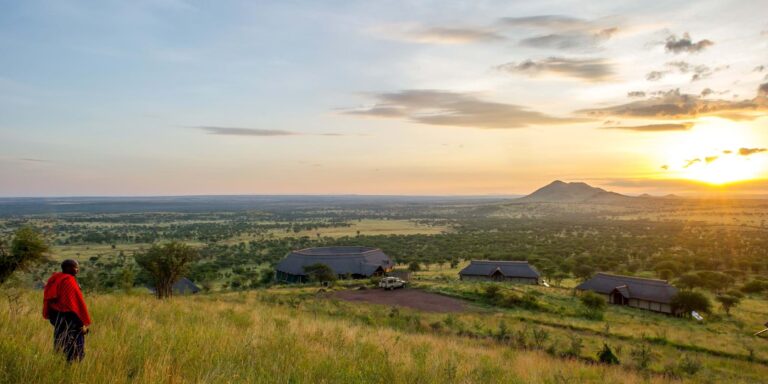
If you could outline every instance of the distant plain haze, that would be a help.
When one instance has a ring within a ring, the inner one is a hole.
[[[768,22],[760,10],[768,9],[768,1],[635,2],[547,1],[397,1],[303,1],[289,2],[146,0],[132,2],[34,1],[0,3],[0,192],[0,196],[103,196],[243,194],[524,195],[554,180],[579,181],[625,194],[765,193],[768,188]]]

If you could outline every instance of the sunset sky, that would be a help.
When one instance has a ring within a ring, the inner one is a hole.
[[[623,193],[700,193],[715,185],[739,193],[768,193],[768,0],[750,1],[401,1],[147,1],[20,1],[0,4],[0,196],[255,194],[387,194],[448,195],[525,194],[553,180],[580,181]]]

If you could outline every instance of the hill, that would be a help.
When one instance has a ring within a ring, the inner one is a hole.
[[[425,316],[411,311],[362,307],[358,304],[340,307],[329,300],[303,300],[280,291],[274,293],[260,292],[178,297],[162,303],[147,295],[106,294],[87,297],[94,319],[93,330],[87,340],[86,357],[82,363],[70,366],[51,352],[51,326],[39,316],[39,293],[30,291],[23,295],[15,312],[4,299],[0,304],[0,379],[1,383],[299,383],[486,383],[490,382],[527,383],[590,382],[610,383],[671,382],[658,376],[645,381],[640,374],[617,367],[595,365],[575,359],[554,358],[541,351],[516,350],[489,338],[470,338],[442,334],[429,325]],[[316,296],[307,289],[308,298]]]
[[[607,191],[600,188],[593,187],[583,182],[572,182],[568,183],[558,180],[549,184],[524,197],[515,200],[515,202],[543,202],[566,203],[590,203],[607,204],[627,202],[635,198],[614,192]]]

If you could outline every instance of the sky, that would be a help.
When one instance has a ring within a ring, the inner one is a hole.
[[[581,181],[622,193],[693,194],[711,190],[768,195],[768,20],[760,10],[768,9],[768,1],[466,1],[188,1],[182,0],[92,1],[28,1],[0,1],[0,196],[43,196],[253,194],[491,195],[526,194],[554,180]]]

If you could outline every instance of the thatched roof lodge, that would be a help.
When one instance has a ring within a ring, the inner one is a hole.
[[[276,267],[276,280],[284,282],[306,282],[308,278],[304,268],[315,264],[323,264],[329,266],[338,277],[364,278],[383,274],[392,270],[394,263],[381,249],[377,248],[354,246],[339,246],[337,247],[320,247],[295,250],[287,254],[285,258],[280,261]]]
[[[472,260],[469,265],[459,272],[461,280],[505,281],[526,284],[539,284],[540,274],[526,261],[504,261],[482,260]]]
[[[584,291],[592,291],[604,295],[610,304],[623,305],[662,313],[675,314],[671,304],[673,299],[678,294],[678,289],[671,285],[665,280],[651,279],[603,273],[597,273],[590,279],[577,286],[575,290]]]

